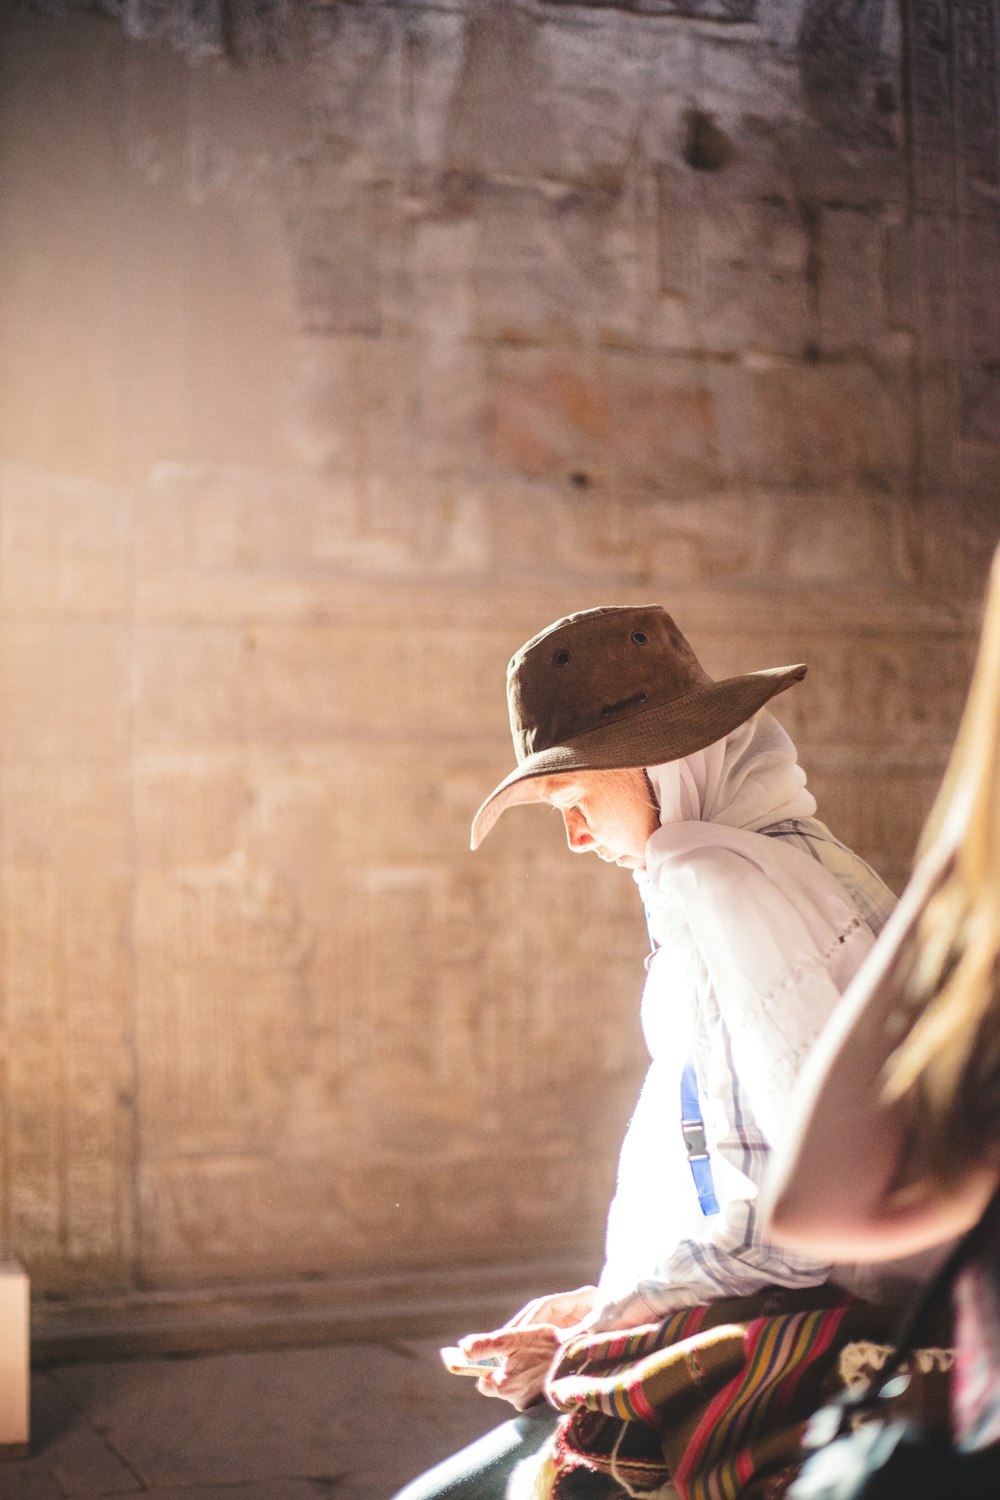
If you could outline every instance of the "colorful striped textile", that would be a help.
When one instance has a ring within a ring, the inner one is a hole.
[[[681,1500],[779,1500],[796,1472],[802,1428],[815,1409],[844,1386],[839,1370],[841,1351],[856,1342],[882,1343],[892,1335],[899,1313],[856,1300],[834,1286],[799,1289],[778,1288],[675,1313],[658,1325],[570,1341],[548,1377],[547,1395],[565,1415],[558,1432],[551,1497],[560,1500],[560,1480],[581,1466],[613,1475],[626,1493],[656,1492],[671,1482]],[[938,1370],[914,1380],[938,1382],[936,1398],[921,1397],[921,1412],[939,1411],[941,1426],[947,1426],[947,1375]]]

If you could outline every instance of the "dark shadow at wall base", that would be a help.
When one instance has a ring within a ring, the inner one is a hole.
[[[36,1299],[32,1320],[32,1362],[36,1367],[68,1361],[203,1353],[208,1351],[345,1342],[391,1341],[419,1336],[440,1336],[443,1341],[473,1330],[497,1326],[533,1296],[586,1283],[595,1277],[594,1260],[568,1255],[535,1262],[406,1272],[377,1276],[233,1285],[228,1284],[155,1292],[132,1292],[84,1296],[66,1301]]]

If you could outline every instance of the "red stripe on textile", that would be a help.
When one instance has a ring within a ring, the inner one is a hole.
[[[786,1389],[787,1399],[791,1400],[808,1366],[828,1350],[841,1324],[849,1304],[823,1312],[820,1323],[816,1331],[814,1342],[809,1352],[810,1358],[802,1360],[795,1369],[790,1371]]]
[[[774,1410],[782,1411],[788,1408],[805,1373],[829,1348],[847,1308],[846,1302],[842,1307],[791,1316],[775,1342],[766,1372],[760,1373],[754,1382],[756,1389],[748,1390],[745,1402],[740,1403],[736,1426],[757,1425]]]
[[[634,1387],[627,1392],[627,1398],[636,1418],[658,1430],[662,1426],[662,1421],[656,1409],[648,1400],[640,1382]]]
[[[735,1448],[744,1437],[746,1429],[759,1420],[779,1398],[783,1383],[792,1371],[811,1359],[815,1332],[815,1314],[799,1314],[780,1320],[765,1363],[755,1369],[749,1359],[745,1388],[738,1393],[725,1446]]]
[[[740,1392],[735,1401],[733,1419],[721,1445],[733,1448],[752,1439],[753,1432],[789,1408],[804,1374],[828,1349],[843,1315],[843,1309],[794,1315],[775,1342],[766,1371],[757,1373],[745,1392]]]
[[[702,1495],[725,1496],[735,1492],[733,1480],[745,1481],[739,1467],[747,1452],[736,1446],[744,1436],[743,1429],[755,1424],[773,1404],[785,1405],[784,1383],[787,1375],[796,1385],[806,1368],[828,1348],[845,1309],[828,1313],[788,1315],[777,1320],[764,1318],[749,1323],[745,1335],[746,1360],[742,1371],[716,1394],[687,1446],[672,1480],[684,1500],[694,1500]],[[720,1456],[717,1468],[710,1466],[713,1454],[723,1455],[727,1449],[738,1448],[728,1460]]]
[[[685,1450],[683,1458],[672,1476],[673,1482],[683,1500],[687,1500],[690,1480],[697,1461],[701,1457],[709,1436],[723,1417],[732,1399],[734,1389],[743,1378],[742,1372],[723,1386],[710,1403],[703,1417]]]
[[[557,1408],[568,1413],[581,1406],[611,1417],[637,1419],[659,1428],[662,1422],[638,1381],[634,1387],[625,1384],[624,1379],[637,1359],[679,1343],[700,1331],[708,1308],[681,1309],[665,1318],[661,1324],[596,1336],[584,1347],[567,1354],[560,1360],[548,1381],[549,1394]],[[567,1366],[566,1373],[558,1374],[559,1369]]]
[[[743,1370],[730,1382],[729,1395],[724,1414],[705,1435],[701,1455],[703,1463],[716,1453],[735,1448],[752,1403],[766,1389],[769,1378],[775,1369],[780,1367],[780,1359],[788,1341],[789,1330],[779,1319],[755,1319],[745,1330],[744,1341],[746,1354]]]
[[[707,1305],[701,1305],[691,1310],[690,1319],[690,1326],[685,1329],[685,1337],[692,1336],[701,1331],[702,1324],[709,1309]]]

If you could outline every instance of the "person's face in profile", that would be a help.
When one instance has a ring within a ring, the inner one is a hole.
[[[659,824],[657,810],[652,801],[642,769],[587,772],[540,778],[537,789],[542,799],[557,809],[562,816],[570,849],[578,853],[595,853],[601,860],[630,869],[645,868],[645,847],[649,837]]]

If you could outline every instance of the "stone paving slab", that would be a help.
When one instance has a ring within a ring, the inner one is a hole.
[[[56,1366],[33,1373],[32,1443],[29,1457],[0,1464],[1,1500],[86,1500],[96,1496],[135,1495],[192,1500],[386,1500],[403,1482],[509,1416],[509,1408],[481,1399],[469,1383],[449,1376],[439,1364],[436,1339],[390,1345],[354,1344]]]

